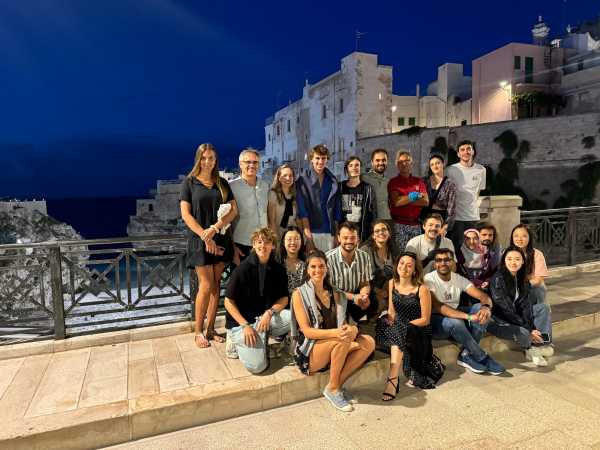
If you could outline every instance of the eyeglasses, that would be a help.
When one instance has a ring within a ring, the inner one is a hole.
[[[449,258],[436,258],[434,261],[437,263],[443,264],[447,264],[451,262],[451,259]]]
[[[257,161],[253,161],[243,160],[245,161],[240,161],[243,163],[247,165],[252,165],[256,166],[260,163]]]
[[[377,229],[373,231],[373,234],[384,234],[388,233],[388,229],[386,228],[382,229]]]

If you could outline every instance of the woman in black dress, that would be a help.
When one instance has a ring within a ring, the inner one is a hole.
[[[408,252],[403,252],[398,259],[393,279],[389,281],[388,290],[389,294],[388,315],[383,317],[378,324],[376,331],[377,341],[380,346],[390,347],[391,356],[389,373],[382,398],[383,402],[395,399],[399,389],[399,373],[401,366],[411,385],[425,388],[432,387],[432,381],[427,379],[427,374],[418,372],[415,368],[417,361],[411,361],[411,356],[407,346],[407,334],[415,335],[420,331],[421,339],[427,341],[431,346],[431,330],[430,326],[431,304],[431,297],[429,289],[423,284],[422,268],[415,254]]]
[[[198,347],[205,348],[210,346],[209,340],[224,342],[223,337],[216,334],[214,328],[219,297],[221,276],[226,264],[232,260],[233,246],[230,231],[226,229],[237,214],[236,202],[227,181],[219,176],[217,152],[211,144],[206,143],[199,146],[196,152],[194,166],[182,184],[180,206],[182,218],[191,232],[188,240],[187,257],[187,265],[195,270],[198,278],[199,286],[195,301],[195,342]],[[218,214],[220,209],[231,208],[226,214]],[[208,318],[206,333],[203,333],[203,323]]]

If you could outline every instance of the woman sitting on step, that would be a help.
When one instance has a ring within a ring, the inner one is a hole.
[[[549,306],[545,303],[537,303],[531,297],[531,288],[527,278],[525,260],[525,256],[520,248],[515,246],[510,246],[503,254],[501,264],[497,272],[490,281],[490,295],[493,302],[492,317],[486,331],[502,339],[513,340],[525,351],[526,358],[533,361],[536,366],[546,366],[547,362],[544,357],[552,356],[554,351],[551,345],[552,335],[552,326]]]
[[[339,410],[349,412],[353,410],[352,404],[354,400],[343,386],[350,376],[363,365],[369,356],[373,353],[375,346],[374,340],[369,336],[360,334],[357,327],[346,323],[346,311],[347,301],[345,295],[332,287],[327,271],[327,260],[324,253],[318,250],[309,255],[306,262],[305,283],[293,292],[292,299],[292,308],[294,320],[292,322],[292,336],[298,338],[293,356],[300,370],[307,375],[329,368],[329,382],[322,394]]]

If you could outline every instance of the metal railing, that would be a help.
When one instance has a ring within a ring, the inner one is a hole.
[[[571,265],[600,259],[600,206],[580,207],[531,211],[521,211],[521,221],[529,226],[535,238],[535,246],[543,252],[549,265]]]
[[[193,317],[193,305],[198,283],[194,271],[187,269],[185,262],[186,241],[184,235],[154,235],[141,237],[22,244],[0,245],[0,344],[12,343],[47,338],[60,339],[94,332],[119,330],[189,320]]]

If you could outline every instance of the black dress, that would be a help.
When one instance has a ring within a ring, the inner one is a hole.
[[[401,294],[394,287],[392,295],[392,299],[396,315],[395,321],[389,325],[383,318],[379,320],[376,326],[376,337],[378,345],[387,348],[393,345],[398,346],[403,353],[403,371],[405,375],[414,385],[419,387],[431,385],[431,380],[429,380],[427,374],[422,374],[413,369],[411,363],[411,355],[407,345],[407,333],[412,324],[408,323],[421,317],[421,309],[418,291],[408,294]],[[419,327],[427,339],[431,340],[431,328],[429,325],[425,327]]]
[[[224,200],[216,183],[210,188],[206,186],[194,177],[187,177],[182,184],[180,200],[191,204],[191,214],[202,228],[206,228],[218,221],[217,213],[221,204],[235,199],[227,181],[222,178],[220,179],[227,196]],[[214,255],[206,252],[204,243],[200,237],[189,229],[188,231],[187,256],[187,266],[191,268],[216,264],[222,262],[227,263],[231,261],[233,256],[233,245],[230,228],[225,234],[215,234],[213,239],[217,245],[225,249],[223,255]]]

